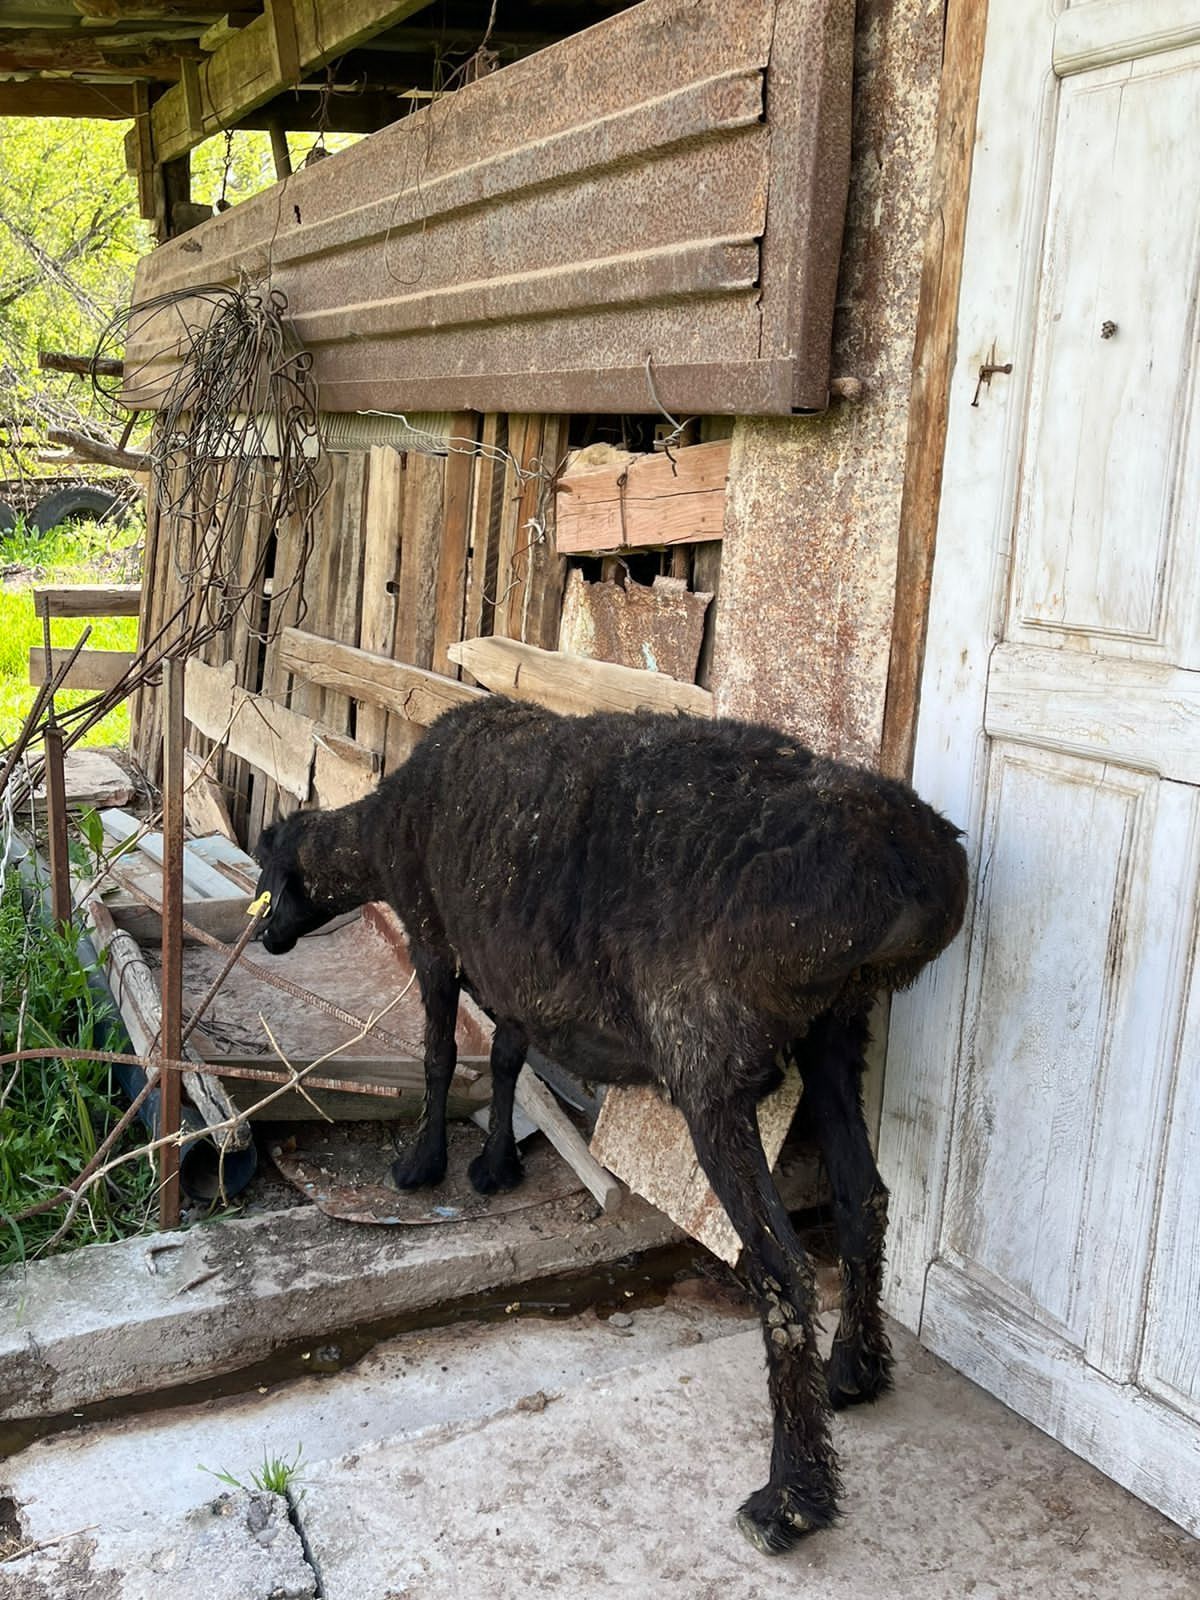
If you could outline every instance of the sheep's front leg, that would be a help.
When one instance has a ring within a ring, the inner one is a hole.
[[[760,1139],[754,1099],[743,1096],[734,1102],[683,1104],[699,1161],[745,1247],[744,1269],[759,1305],[767,1354],[769,1395],[773,1409],[774,1435],[769,1482],[746,1500],[738,1514],[738,1524],[745,1536],[764,1554],[784,1553],[801,1535],[828,1526],[836,1516],[840,1485],[836,1457],[831,1443],[825,1381],[814,1332],[816,1300],[813,1270],[776,1190]]]
[[[425,1091],[422,1112],[413,1142],[392,1166],[393,1178],[399,1188],[408,1189],[440,1183],[445,1174],[447,1162],[446,1109],[449,1088],[456,1064],[456,1029],[460,983],[452,965],[432,953],[414,947],[412,955],[426,1016],[424,1045]]]
[[[482,1151],[469,1166],[471,1183],[480,1194],[488,1194],[517,1187],[523,1179],[523,1168],[513,1132],[513,1110],[516,1081],[525,1062],[528,1040],[523,1030],[515,1023],[499,1022],[493,1040],[490,1063],[493,1093],[488,1136]]]
[[[868,1039],[867,1013],[864,1009],[844,1018],[828,1012],[815,1019],[797,1050],[806,1103],[830,1181],[842,1268],[843,1295],[840,1322],[826,1370],[830,1402],[836,1408],[874,1400],[890,1386],[891,1354],[880,1305],[888,1195],[873,1158],[861,1105],[861,1078]]]

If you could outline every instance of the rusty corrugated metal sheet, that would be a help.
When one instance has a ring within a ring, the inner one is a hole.
[[[779,413],[826,404],[831,323],[848,172],[853,0],[643,0],[642,4],[463,89],[157,250],[138,267],[139,301],[172,289],[261,275],[287,294],[300,338],[313,353],[324,408],[654,411],[647,359],[662,404],[678,410]],[[173,336],[168,318],[134,329],[127,354],[131,401],[150,406],[161,347]]]

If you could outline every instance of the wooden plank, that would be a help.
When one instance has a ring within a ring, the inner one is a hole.
[[[727,1263],[736,1264],[742,1245],[696,1158],[694,1146],[682,1113],[651,1088],[609,1086],[590,1146],[596,1159]],[[801,1096],[802,1086],[798,1070],[790,1065],[779,1088],[760,1103],[757,1112],[760,1134],[771,1167],[778,1159]]]
[[[435,627],[435,598],[439,553],[442,541],[445,459],[410,451],[405,479],[402,546],[398,584],[393,655],[397,661],[424,669],[431,668]],[[417,738],[412,722],[392,716],[388,724],[384,756],[384,771],[391,771],[410,754]]]
[[[284,60],[277,55],[277,37],[270,14],[261,15],[228,36],[198,69],[203,126],[194,129],[189,120],[187,99],[180,85],[167,90],[153,106],[153,141],[160,162],[182,155],[205,137],[237,123],[298,78],[346,52],[350,47],[398,23],[421,8],[426,0],[324,0],[294,11],[294,57],[291,39],[286,43]]]
[[[299,615],[302,597],[299,581],[299,569],[303,548],[302,534],[295,517],[289,517],[277,528],[271,596],[268,610],[267,639],[262,666],[261,692],[282,705],[287,703],[290,686],[289,674],[278,665],[278,634],[280,629],[294,623]],[[252,845],[266,822],[287,806],[290,797],[286,797],[281,805],[278,787],[267,775],[255,775],[246,819],[245,840]]]
[[[390,711],[399,718],[424,728],[446,711],[478,696],[485,691],[438,674],[313,635],[289,627],[279,636],[280,660],[292,673]]]
[[[222,899],[204,898],[198,899],[184,898],[182,918],[194,927],[226,943],[234,943],[244,930],[251,896],[244,894]],[[119,894],[103,901],[116,925],[125,931],[141,946],[160,945],[162,930],[161,916],[157,911],[132,897]],[[184,932],[184,943],[191,942],[191,935]]]
[[[550,483],[543,479],[537,483],[537,502],[533,510],[538,520],[537,536],[529,547],[521,636],[525,642],[546,649],[556,649],[559,644],[559,630],[567,578],[568,561],[559,554],[556,539],[556,497]],[[553,416],[544,418],[541,448],[542,463],[548,473],[556,473],[566,453],[568,422],[566,417]]]
[[[694,684],[681,683],[665,675],[540,649],[511,639],[469,639],[448,652],[488,688],[517,699],[533,701],[565,714],[582,714],[602,710],[632,711],[636,710],[681,711],[704,717],[712,716],[712,694]]]
[[[322,728],[318,731],[313,781],[313,798],[321,809],[336,808],[361,799],[376,788],[382,761],[378,753],[347,737]]]
[[[369,455],[366,494],[361,617],[357,643],[360,649],[373,655],[391,658],[395,636],[396,586],[399,571],[401,540],[401,511],[404,472],[403,457],[391,447],[373,447]],[[375,702],[365,702],[358,710],[355,720],[355,735],[359,742],[384,755],[388,713]]]
[[[514,590],[519,590],[521,579],[517,566],[519,508],[522,494],[522,483],[519,468],[523,470],[528,462],[530,432],[537,419],[527,415],[513,413],[508,417],[507,430],[508,460],[505,465],[493,551],[489,552],[489,598],[491,606],[490,633],[511,637],[510,604]],[[518,619],[515,636],[521,635]]]
[[[624,1192],[622,1185],[600,1164],[571,1120],[552,1093],[527,1065],[521,1068],[515,1091],[516,1104],[541,1131],[589,1190],[605,1212],[615,1211],[622,1203]]]
[[[62,688],[106,691],[114,688],[123,681],[136,659],[135,652],[83,649],[80,653],[61,684]],[[29,649],[29,683],[40,687],[45,680],[45,651],[40,645]],[[56,648],[51,651],[51,676],[63,665],[71,653],[69,648]]]
[[[116,925],[106,906],[95,898],[88,903],[87,912],[98,953],[107,954],[110,983],[136,1054],[148,1055],[156,1045],[162,1024],[159,988],[135,939]],[[233,1108],[220,1083],[201,1073],[183,1072],[183,1083],[189,1098],[209,1127],[233,1118]],[[232,1151],[248,1148],[253,1139],[250,1129],[241,1123],[219,1136]],[[183,1059],[199,1059],[190,1041],[183,1047]]]
[[[497,540],[504,482],[504,468],[499,452],[507,448],[508,427],[506,416],[490,413],[484,417],[481,442],[482,451],[476,463],[471,522],[471,545],[463,633],[466,638],[491,634],[493,627]]]
[[[106,835],[118,843],[137,837],[137,850],[161,867],[164,856],[163,835],[155,831],[138,834],[143,825],[138,819],[119,809],[111,808],[98,813]],[[183,885],[193,898],[227,899],[234,887],[230,880],[194,853],[189,845],[184,848],[183,869]]]
[[[617,458],[596,464],[588,451],[568,467],[558,484],[556,512],[557,548],[563,554],[660,546],[721,539],[731,445],[726,439],[675,450],[669,459],[665,454],[639,455],[608,451]]]
[[[543,462],[543,446],[548,418],[538,413],[524,419],[524,437],[518,459],[527,476],[513,487],[513,499],[506,509],[506,521],[511,520],[511,534],[505,533],[505,547],[511,548],[509,581],[504,585],[507,595],[503,610],[503,626],[498,619],[493,632],[515,639],[525,638],[525,614],[529,596],[531,572],[537,543],[548,516],[548,491],[540,475]]]
[[[188,673],[186,716],[205,736],[221,741],[299,801],[309,799],[317,722],[280,706],[265,696],[251,694],[235,684],[233,663],[217,669],[195,660]]]
[[[464,443],[445,458],[441,540],[438,551],[431,667],[437,672],[457,677],[458,669],[446,654],[447,647],[463,638],[468,562],[472,522],[472,492],[475,473],[475,458],[469,448],[476,440],[478,420],[474,413],[458,413],[452,420],[451,433]]]
[[[64,586],[38,586],[33,589],[35,612],[39,617],[47,616],[73,618],[83,617],[138,616],[141,603],[142,585],[75,584]]]
[[[930,220],[925,238],[917,316],[895,586],[895,601],[881,747],[882,770],[906,778],[911,771],[935,543],[941,499],[942,471],[949,410],[949,391],[957,346],[955,338],[968,198],[988,5],[958,4],[948,6],[945,54],[939,92],[938,131],[931,182]]]
[[[96,84],[76,81],[59,82],[34,79],[29,81],[0,83],[0,117],[68,117],[72,119],[99,119],[128,121],[135,116],[134,86],[127,83]]]
[[[192,833],[201,835],[218,832],[229,838],[234,838],[233,827],[221,788],[212,777],[206,763],[191,750],[185,753],[185,785],[184,796],[185,820]]]

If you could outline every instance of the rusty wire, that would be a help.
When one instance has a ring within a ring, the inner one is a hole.
[[[113,416],[124,412],[123,389],[152,397],[159,414],[149,447],[160,552],[169,552],[184,597],[140,644],[134,663],[118,684],[59,714],[66,746],[73,745],[128,695],[159,677],[164,659],[193,656],[244,613],[254,637],[267,638],[271,627],[263,600],[276,540],[252,538],[255,560],[249,571],[242,565],[248,530],[261,518],[279,537],[297,540],[298,550],[286,564],[291,581],[272,593],[271,614],[282,615],[285,596],[295,589],[301,619],[306,565],[314,543],[316,514],[329,485],[329,468],[318,425],[318,400],[310,355],[298,347],[285,319],[287,300],[281,292],[251,286],[208,285],[168,292],[118,312],[101,335],[92,362],[92,387]],[[126,340],[152,330],[151,351],[122,377],[108,377],[99,363],[120,354]]]

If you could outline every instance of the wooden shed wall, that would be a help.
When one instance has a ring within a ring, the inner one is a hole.
[[[621,624],[663,611],[658,637],[669,642],[677,634],[682,606],[665,607],[651,587],[627,575],[627,559],[617,555],[591,560],[556,553],[553,489],[548,475],[525,476],[538,462],[551,471],[567,458],[568,418],[553,415],[465,414],[453,417],[450,431],[461,444],[445,456],[385,447],[328,455],[329,486],[319,508],[303,581],[294,582],[302,535],[293,519],[272,530],[265,516],[246,510],[225,533],[238,549],[238,583],[248,582],[268,541],[272,547],[263,589],[237,609],[232,625],[203,646],[189,701],[208,667],[231,667],[234,685],[263,697],[262,705],[285,708],[319,725],[310,803],[336,804],[404,760],[423,731],[424,711],[414,705],[410,715],[314,682],[297,672],[280,630],[292,628],[441,675],[452,684],[471,677],[446,652],[461,640],[497,636],[557,651],[569,566],[584,568],[605,587],[594,612],[578,586],[565,647],[578,654],[630,665],[643,665]],[[189,748],[211,759],[240,836],[251,845],[266,822],[297,807],[297,798],[219,738],[219,719],[188,723]],[[171,518],[152,514],[148,531],[141,636],[152,639],[187,602],[186,584],[173,559]],[[643,566],[675,574],[675,598],[683,583],[711,595],[718,580],[720,542],[711,540],[640,558]],[[134,753],[152,779],[160,768],[160,724],[157,692],[151,688],[134,708]],[[691,619],[684,677],[707,673],[711,647],[700,653],[705,598],[688,607]]]

